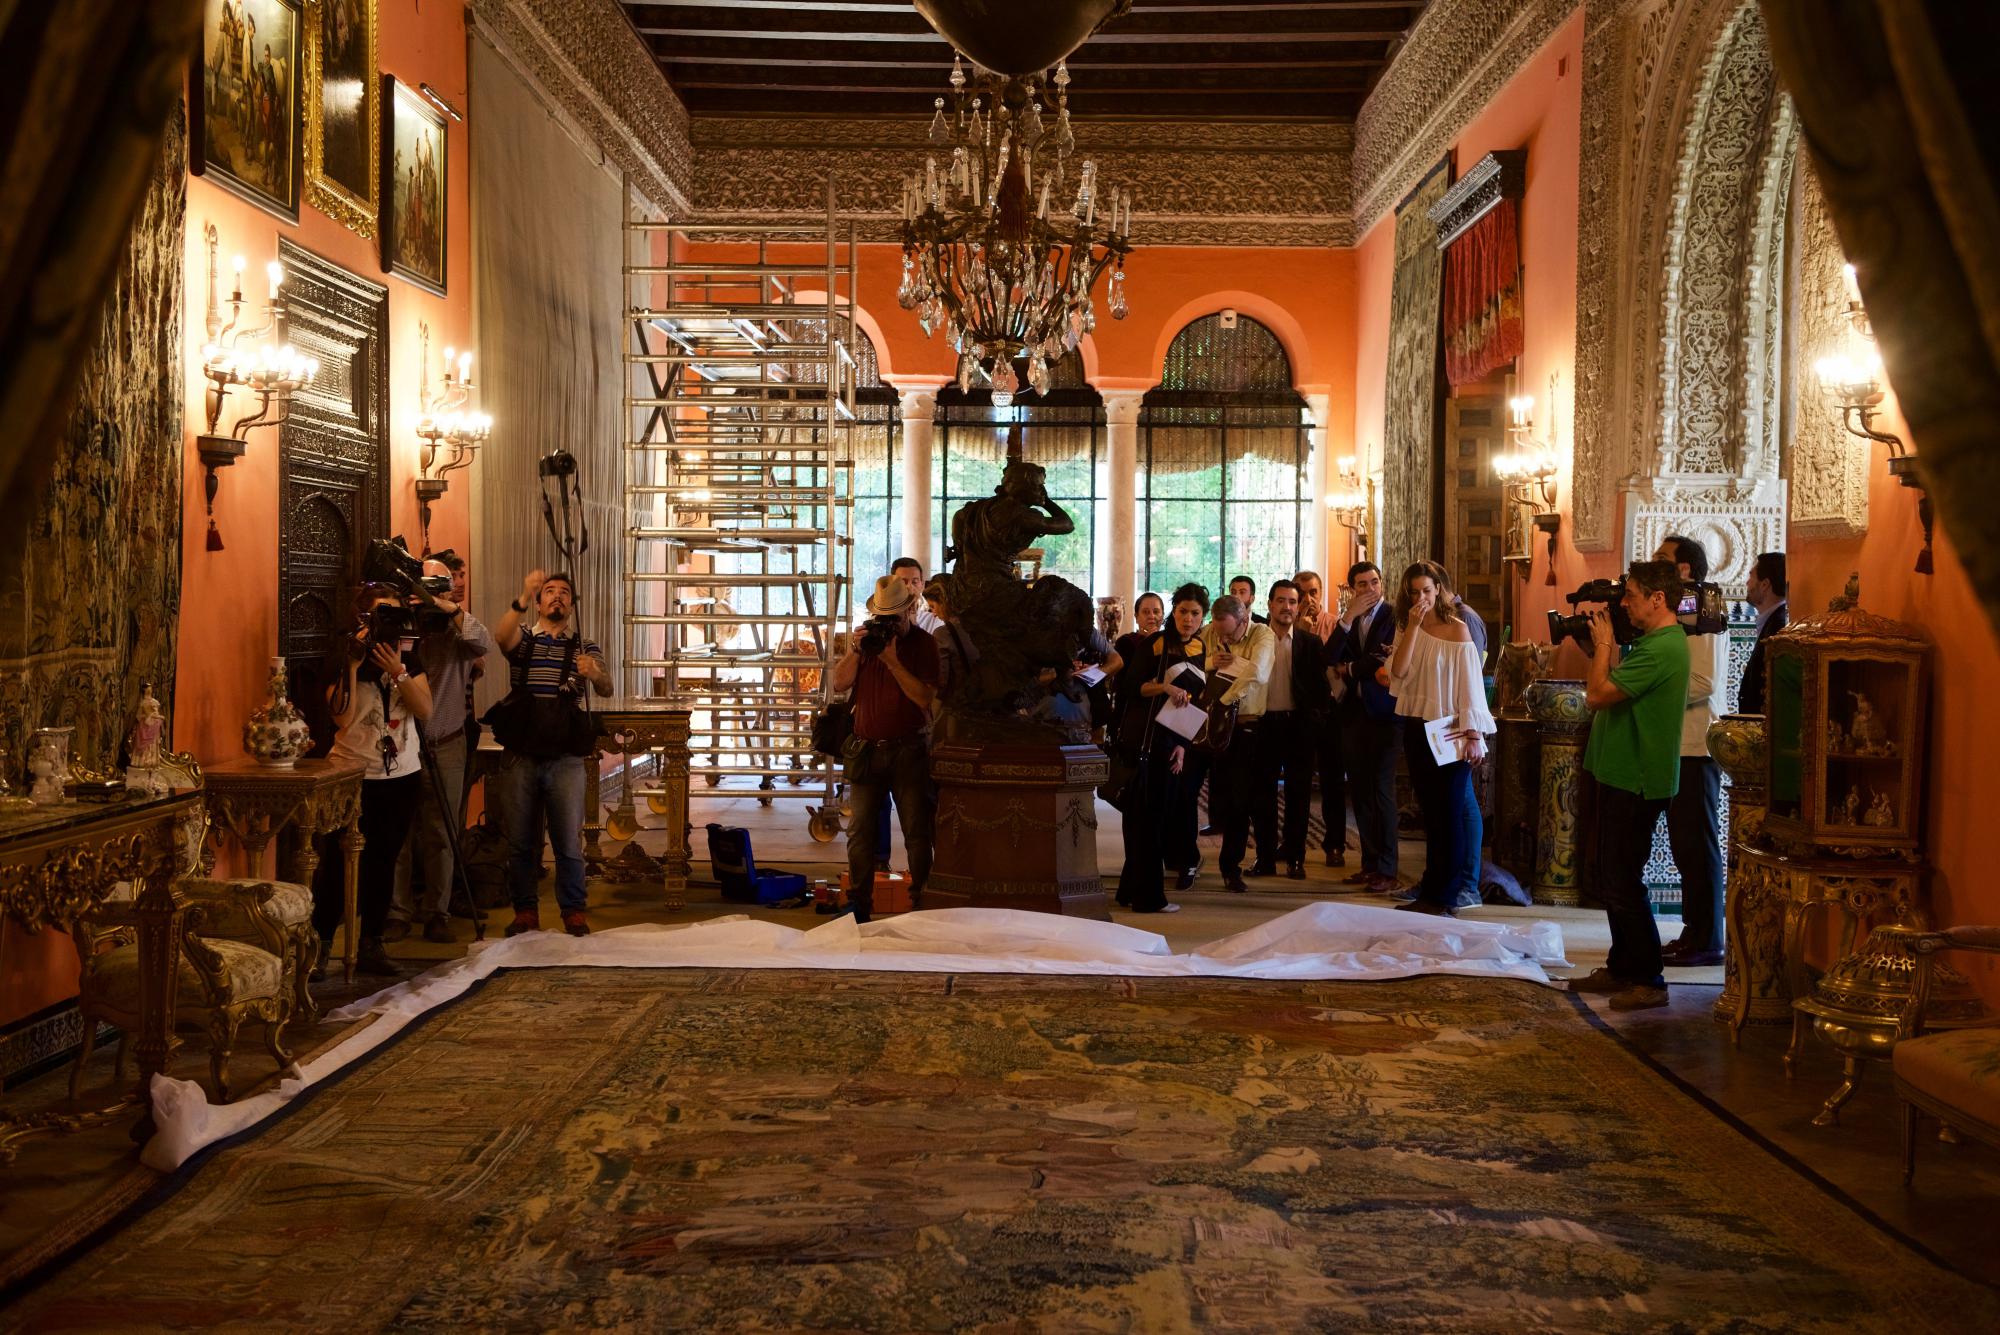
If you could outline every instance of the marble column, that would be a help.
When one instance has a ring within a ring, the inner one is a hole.
[[[1109,574],[1099,592],[1117,598],[1126,628],[1132,625],[1132,610],[1137,591],[1136,539],[1138,454],[1138,420],[1143,394],[1136,391],[1120,391],[1103,394],[1107,425],[1109,551]]]
[[[933,456],[935,394],[927,389],[904,389],[900,393],[901,444],[899,497],[902,508],[902,551],[892,555],[909,555],[922,562],[927,573],[933,573],[931,556],[932,512],[931,468]],[[870,581],[882,571],[869,574]]]

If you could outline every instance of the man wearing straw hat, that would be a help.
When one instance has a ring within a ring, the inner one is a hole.
[[[933,804],[928,768],[927,726],[941,677],[939,657],[933,636],[913,623],[922,600],[906,581],[890,574],[879,579],[866,605],[870,615],[833,671],[832,689],[852,692],[853,733],[842,750],[851,811],[848,827],[849,895],[857,923],[870,921],[875,873],[878,810],[891,794],[901,825],[909,864],[912,906],[918,903],[931,867]]]

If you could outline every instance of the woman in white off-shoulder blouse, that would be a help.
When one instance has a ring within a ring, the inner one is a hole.
[[[1496,731],[1485,697],[1481,658],[1442,565],[1425,560],[1409,566],[1400,582],[1396,607],[1398,631],[1388,673],[1398,716],[1405,720],[1404,752],[1426,827],[1427,866],[1408,909],[1451,916],[1458,906],[1478,904],[1483,825],[1472,783],[1472,766],[1485,756],[1485,735]],[[1440,765],[1433,753],[1424,725],[1445,718],[1457,719],[1447,739],[1456,757]]]

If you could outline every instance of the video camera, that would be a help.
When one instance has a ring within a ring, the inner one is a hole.
[[[422,560],[409,552],[405,540],[399,536],[391,540],[373,539],[368,546],[362,564],[362,582],[387,586],[401,595],[401,601],[377,605],[368,614],[369,640],[374,643],[394,643],[419,637],[448,625],[453,615],[436,605],[436,598],[449,594],[452,585],[448,576],[424,576]],[[452,555],[448,550],[432,557],[440,560]]]
[[[871,616],[859,627],[858,649],[864,656],[877,657],[901,631],[902,618],[898,614]]]
[[[1622,579],[1591,580],[1565,598],[1573,610],[1568,615],[1551,610],[1548,615],[1551,645],[1558,645],[1570,637],[1586,654],[1595,652],[1586,614],[1574,610],[1579,603],[1607,604],[1615,643],[1627,646],[1640,637],[1639,629],[1631,622],[1621,603],[1625,587]],[[1728,627],[1726,604],[1719,585],[1705,581],[1684,581],[1675,617],[1684,633],[1691,635],[1725,633]]]

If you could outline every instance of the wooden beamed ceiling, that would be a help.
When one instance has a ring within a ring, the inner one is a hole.
[[[1079,117],[1109,117],[1349,121],[1428,0],[1139,0],[1129,12],[1089,40],[1071,59],[1071,110]],[[631,21],[691,113],[845,117],[930,114],[933,98],[945,92],[952,51],[906,0],[684,0],[680,3],[623,2]]]

